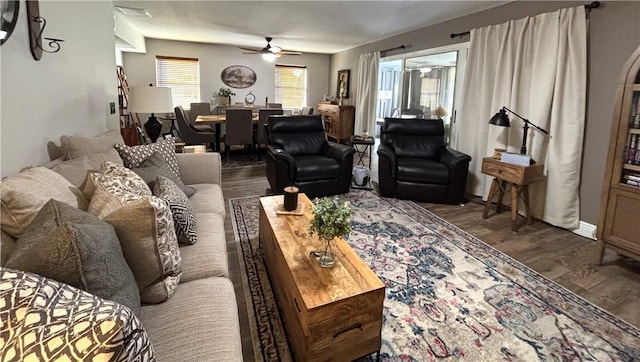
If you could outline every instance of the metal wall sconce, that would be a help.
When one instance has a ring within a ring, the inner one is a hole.
[[[43,38],[48,41],[49,41],[48,46],[52,49],[48,50],[43,48],[42,43],[42,37],[46,24],[46,19],[40,16],[39,11],[39,4],[38,0],[26,0],[30,47],[31,53],[35,60],[40,60],[42,56],[42,52],[55,53],[60,50],[60,43],[65,41],[61,39],[51,38]]]

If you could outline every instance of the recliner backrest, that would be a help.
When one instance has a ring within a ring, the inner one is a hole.
[[[324,145],[328,143],[320,115],[307,115],[305,116],[270,116],[267,125],[267,137],[268,143],[283,149],[292,156],[316,154],[322,154]]]
[[[444,128],[442,119],[412,119],[386,118],[381,131],[381,143],[390,146],[394,151],[397,157],[412,157],[432,159],[437,159],[438,150],[445,147]]]

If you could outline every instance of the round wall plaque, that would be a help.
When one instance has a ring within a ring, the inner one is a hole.
[[[251,86],[255,84],[257,79],[256,73],[252,69],[245,66],[237,65],[233,65],[224,69],[221,73],[221,79],[225,85],[234,88],[246,88]]]

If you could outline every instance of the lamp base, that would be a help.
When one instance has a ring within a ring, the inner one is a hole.
[[[152,113],[148,120],[144,125],[145,130],[152,142],[156,142],[156,141],[160,135],[162,130],[162,123],[158,120]]]

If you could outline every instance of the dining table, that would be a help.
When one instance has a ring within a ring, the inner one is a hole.
[[[215,147],[218,152],[220,152],[220,145],[221,125],[226,123],[226,114],[219,114],[217,115],[199,115],[195,120],[195,124],[212,125],[215,127]],[[253,112],[252,114],[252,118],[254,125],[257,125],[259,121],[259,113]]]

